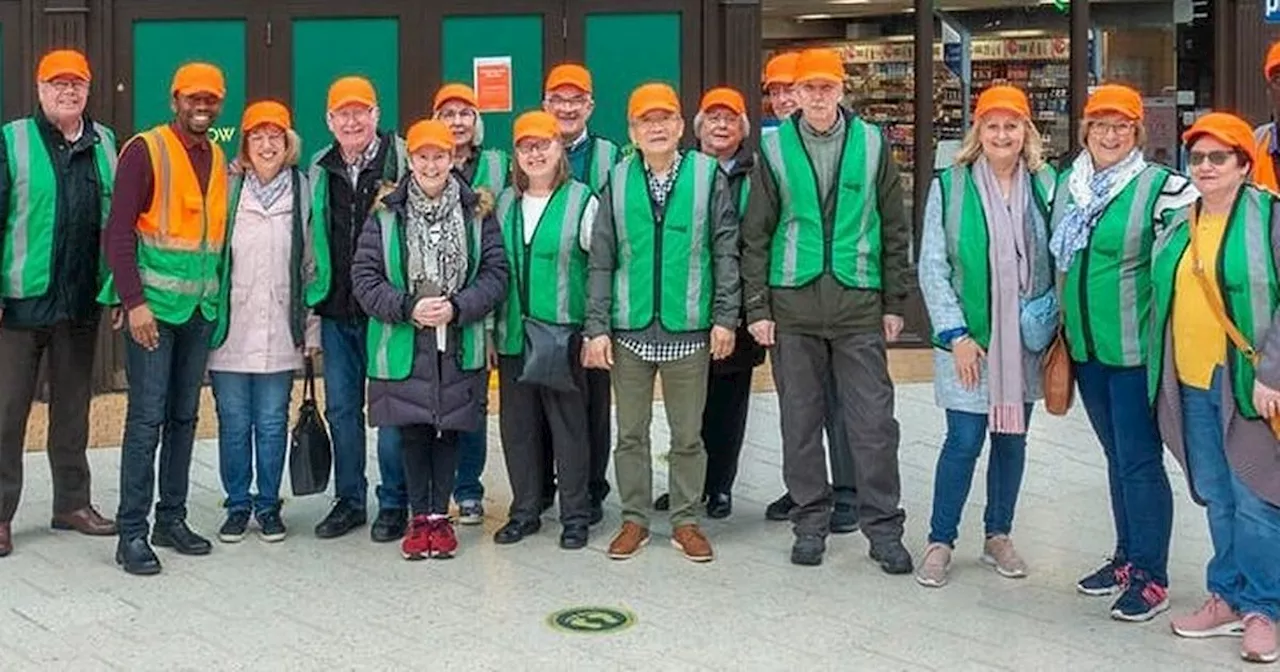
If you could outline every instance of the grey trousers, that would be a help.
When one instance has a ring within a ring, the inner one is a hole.
[[[828,413],[825,424],[827,454],[830,465],[830,480],[833,487],[835,503],[857,506],[857,491],[852,454],[842,416],[838,413]],[[829,408],[839,407],[834,372],[830,372],[824,383],[824,394]]]
[[[859,522],[864,534],[873,541],[901,540],[905,513],[900,507],[899,426],[894,417],[894,389],[888,373],[885,341],[880,333],[856,334],[827,339],[814,336],[779,333],[772,352],[773,370],[779,396],[783,450],[784,481],[797,505],[791,516],[796,534],[828,535],[834,491],[828,482],[822,432],[828,418],[837,414],[843,422],[857,491]],[[828,372],[834,378],[836,405],[831,408],[824,390]]]

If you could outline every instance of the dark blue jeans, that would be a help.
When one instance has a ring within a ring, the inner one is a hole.
[[[1168,478],[1163,462],[1163,446],[1153,412],[1148,403],[1146,371],[1144,367],[1116,368],[1092,361],[1074,366],[1081,399],[1106,456],[1110,496],[1117,538],[1115,558],[1149,574],[1159,584],[1168,586],[1167,568],[1173,515],[1172,496]]]
[[[953,546],[958,536],[958,528],[964,506],[968,498],[977,462],[988,435],[988,415],[946,410],[947,433],[936,468],[931,526],[929,541]],[[988,463],[986,488],[987,494],[984,521],[985,536],[1007,535],[1011,532],[1017,502],[1025,468],[1026,434],[994,434],[990,435],[991,449]],[[1025,410],[1028,426],[1033,404],[1025,404]]]
[[[485,467],[487,455],[487,414],[481,427],[478,431],[458,434],[458,458],[455,488],[453,494],[454,501],[458,503],[466,501],[482,501],[485,493],[481,478]]]
[[[366,508],[368,482],[365,474],[367,457],[365,406],[367,361],[366,348],[366,323],[346,323],[324,318],[322,322],[322,338],[325,397],[325,415],[332,435],[335,496],[361,509]],[[377,456],[382,484],[376,490],[381,509],[406,509],[407,501],[404,472],[400,448],[400,432],[392,428],[381,428],[378,433]]]
[[[1280,620],[1280,508],[1261,499],[1236,476],[1225,455],[1222,421],[1222,368],[1215,372],[1210,391],[1183,386],[1181,390],[1185,447],[1193,488],[1205,504],[1214,554],[1207,566],[1207,585],[1209,591],[1220,596],[1239,613],[1262,613],[1273,621]]]
[[[294,371],[260,374],[217,372],[211,373],[219,425],[219,460],[221,479],[227,496],[225,507],[232,512],[251,510],[256,514],[279,509],[279,495],[287,451],[289,411]],[[250,488],[256,472],[257,493],[251,497]]]
[[[164,525],[186,520],[190,469],[201,390],[213,324],[197,314],[184,325],[174,325],[158,322],[159,344],[155,351],[147,351],[126,335],[127,410],[121,458],[120,495],[117,518],[120,537],[125,540],[146,536],[149,530],[148,519],[157,485],[156,455],[159,451],[158,483],[159,499],[155,506],[156,525]]]

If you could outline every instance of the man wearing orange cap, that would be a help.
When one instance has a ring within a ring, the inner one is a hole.
[[[312,250],[315,260],[315,276],[306,288],[306,302],[322,319],[321,335],[324,354],[325,410],[333,440],[335,505],[315,529],[316,536],[326,539],[342,536],[367,523],[366,434],[365,412],[367,316],[352,294],[351,265],[360,230],[382,192],[391,190],[407,172],[408,153],[403,139],[379,128],[380,111],[374,86],[364,77],[348,76],[335,81],[328,92],[327,121],[335,142],[313,154],[309,171],[312,194]],[[375,542],[390,542],[402,538],[408,525],[407,499],[398,428],[389,427],[378,430],[377,455],[382,484],[377,489],[380,511],[369,533]]]
[[[227,216],[227,162],[220,147],[206,135],[220,113],[227,89],[221,70],[207,63],[190,63],[176,70],[171,87],[174,120],[133,137],[123,151],[105,235],[105,250],[114,280],[101,297],[105,304],[121,303],[127,312],[126,371],[128,382],[128,408],[122,449],[117,562],[130,574],[156,574],[162,568],[147,539],[154,489],[160,492],[150,544],[171,548],[184,555],[206,555],[212,545],[188,527],[186,501],[201,388],[219,299],[220,263]],[[157,445],[160,449],[158,484],[155,470]]]
[[[591,187],[598,195],[608,180],[609,173],[621,155],[618,146],[610,140],[590,133],[588,123],[594,111],[593,84],[590,72],[581,65],[568,63],[557,66],[547,75],[543,108],[557,119],[573,177]],[[611,420],[612,406],[611,378],[608,371],[593,369],[587,371],[589,440],[591,457],[590,470],[591,524],[598,524],[603,518],[603,501],[611,490],[606,475],[613,445]],[[555,492],[555,479],[547,479],[547,490],[544,494],[544,508],[549,508]],[[553,473],[551,452],[548,448],[545,466],[549,473]]]
[[[692,562],[712,561],[712,547],[700,530],[695,509],[705,481],[706,455],[700,432],[710,362],[730,356],[739,322],[738,221],[733,195],[715,160],[699,152],[680,152],[677,146],[685,128],[677,93],[666,84],[646,84],[633,91],[629,103],[630,136],[639,152],[624,159],[611,172],[592,234],[588,313],[584,334],[590,339],[583,350],[587,367],[612,370],[617,403],[618,443],[615,454],[615,471],[623,508],[623,525],[608,549],[611,559],[630,559],[648,542],[652,487],[650,435],[654,378],[660,372],[671,439],[669,456],[670,514],[673,530],[672,543]]]
[[[762,127],[762,132],[772,132],[786,119],[799,109],[799,101],[796,95],[795,84],[795,69],[799,56],[799,52],[785,52],[774,56],[767,62],[762,80],[766,100],[770,114],[766,115]]]
[[[832,49],[811,49],[799,55],[795,72],[802,110],[761,141],[764,160],[752,173],[750,198],[744,225],[743,281],[749,329],[759,344],[771,347],[783,421],[784,481],[797,506],[791,512],[796,538],[790,559],[801,566],[821,564],[830,527],[833,494],[828,479],[821,431],[830,414],[842,413],[856,478],[859,522],[870,543],[870,554],[888,574],[909,574],[913,563],[901,540],[905,515],[900,507],[899,438],[885,349],[902,331],[904,306],[909,294],[911,225],[904,211],[900,176],[880,129],[859,119],[841,105],[845,72],[840,54]],[[826,375],[835,376],[836,404],[832,408],[824,393]]]
[[[1257,160],[1254,166],[1253,179],[1258,186],[1268,189],[1274,193],[1280,194],[1280,133],[1277,133],[1277,120],[1280,120],[1280,41],[1272,44],[1268,52],[1264,67],[1264,72],[1272,105],[1272,121],[1257,128],[1254,133],[1257,144]]]
[[[115,524],[99,515],[90,502],[90,472],[86,457],[92,369],[100,310],[95,298],[101,283],[99,241],[101,227],[106,220],[115,173],[116,148],[114,133],[85,114],[91,78],[88,62],[81,53],[62,49],[45,55],[37,70],[39,113],[5,124],[0,142],[0,309],[0,368],[7,372],[0,385],[0,558],[12,552],[11,525],[22,489],[24,445],[28,418],[35,391],[39,362],[48,350],[51,397],[47,453],[50,460],[54,495],[53,527],[95,535],[114,535]]]

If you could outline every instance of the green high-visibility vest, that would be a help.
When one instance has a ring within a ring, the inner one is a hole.
[[[305,296],[307,306],[314,307],[328,298],[332,281],[332,266],[330,242],[329,211],[329,176],[320,161],[331,151],[331,147],[326,147],[313,154],[309,167],[308,175],[312,193],[311,210],[313,218],[311,237],[312,252],[315,262],[315,271],[306,288]],[[382,181],[398,185],[408,170],[408,152],[405,140],[395,136],[393,146],[387,151],[382,173]],[[364,225],[363,216],[352,223],[357,229]]]
[[[303,304],[303,292],[302,263],[305,241],[305,228],[308,224],[310,213],[310,196],[307,190],[306,176],[294,166],[292,192],[293,206],[290,263],[290,330],[294,344],[301,348],[305,339],[305,312]],[[215,349],[225,344],[231,322],[231,300],[234,233],[244,178],[242,174],[229,177],[226,236],[221,267],[220,296],[214,330],[211,337],[210,348]]]
[[[51,279],[58,199],[56,169],[46,147],[37,122],[34,118],[24,118],[4,124],[3,129],[11,190],[4,236],[3,256],[0,260],[0,296],[16,299],[40,297],[48,292]],[[109,213],[117,163],[117,148],[115,135],[106,127],[93,121],[93,128],[99,139],[93,150],[98,179],[101,218],[100,227],[105,228]],[[100,254],[99,281],[106,280],[105,260]]]
[[[777,131],[762,138],[762,152],[778,189],[781,204],[779,222],[772,241],[769,282],[772,287],[793,288],[803,287],[829,272],[844,287],[877,291],[881,289],[881,225],[876,186],[884,143],[881,130],[853,116],[847,118],[844,148],[836,182],[827,198],[835,200],[833,229],[829,238],[825,234],[823,201],[819,191],[818,181],[795,120],[787,119]]]
[[[616,144],[605,138],[594,136],[590,136],[587,142],[591,143],[588,154],[583,174],[574,176],[577,180],[587,183],[595,193],[599,194],[608,183],[611,171],[619,161],[620,151]]]
[[[989,234],[986,216],[970,165],[948,167],[939,173],[938,182],[941,193],[943,226],[946,236],[946,247],[951,269],[950,283],[958,299],[970,337],[984,349],[990,346],[991,328]],[[1046,164],[1031,179],[1033,199],[1047,223],[1057,179],[1056,172]],[[950,345],[941,342],[935,334],[932,340],[935,347],[948,349]]]
[[[712,320],[713,288],[712,239],[712,193],[719,168],[714,158],[690,150],[681,159],[675,183],[667,200],[662,221],[655,221],[654,210],[641,157],[637,155],[626,158],[612,170],[610,181],[617,264],[613,279],[613,328],[621,332],[647,329],[656,318],[667,332],[703,331],[710,328]]]
[[[1271,235],[1277,198],[1262,190],[1246,185],[1240,191],[1229,218],[1217,259],[1203,259],[1203,263],[1215,263],[1217,270],[1217,284],[1230,318],[1252,346],[1260,347],[1275,317],[1280,298],[1276,269],[1272,257]],[[1198,207],[1198,203],[1179,210],[1171,216],[1169,225],[1155,241],[1153,250],[1152,282],[1154,293],[1150,331],[1152,338],[1147,365],[1149,402],[1154,405],[1162,377],[1166,342],[1165,335],[1172,315],[1178,268],[1189,248],[1191,208]],[[1256,372],[1254,363],[1228,341],[1227,355],[1230,366],[1232,390],[1238,410],[1246,419],[1260,418],[1252,399]]]
[[[416,327],[412,322],[389,323],[370,316],[365,343],[368,351],[367,376],[372,379],[397,381],[408,379],[412,372],[415,350]],[[400,217],[386,207],[378,206],[375,210],[381,229],[382,250],[388,279],[393,286],[403,292],[408,292],[407,252]],[[480,371],[486,367],[486,346],[483,320],[459,327],[450,326],[448,338],[458,340],[458,367],[464,371]],[[482,219],[469,213],[467,217],[468,259],[467,285],[473,282],[478,272],[481,254]]]
[[[496,198],[509,184],[510,168],[510,157],[506,152],[496,149],[485,149],[480,152],[476,169],[471,181],[471,188],[483,188]]]
[[[1095,360],[1107,366],[1120,367],[1142,366],[1146,361],[1152,289],[1150,271],[1151,249],[1154,237],[1155,206],[1171,171],[1161,166],[1149,165],[1106,206],[1093,228],[1088,246],[1075,255],[1062,283],[1062,312],[1070,355],[1075,362]],[[1069,189],[1059,188],[1055,200],[1051,222],[1055,230],[1065,214],[1067,204],[1072,197]],[[1069,168],[1062,176],[1060,184],[1066,184],[1070,176]]]
[[[504,246],[510,271],[506,300],[499,306],[495,345],[499,354],[509,356],[522,355],[524,343],[523,318],[527,315],[542,322],[558,325],[580,327],[586,318],[588,259],[579,242],[582,217],[592,194],[590,187],[573,179],[556,189],[536,226],[531,242],[525,244],[525,232],[530,223],[524,220],[519,196],[510,188],[503,192],[497,203],[497,215],[503,230]]]

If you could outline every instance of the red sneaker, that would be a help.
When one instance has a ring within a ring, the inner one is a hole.
[[[430,548],[429,557],[440,559],[452,558],[458,547],[458,541],[451,522],[448,518],[439,518],[428,523],[429,527]]]
[[[401,542],[402,556],[407,560],[420,560],[432,556],[432,541],[431,522],[426,515],[417,515],[410,521],[409,530]]]

